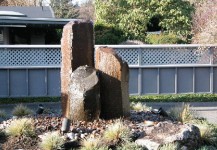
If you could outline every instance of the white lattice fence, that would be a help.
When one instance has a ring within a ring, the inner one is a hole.
[[[203,48],[202,51],[199,47],[199,45],[191,46],[179,46],[181,47],[171,45],[166,47],[167,46],[138,46],[134,47],[126,46],[119,46],[115,45],[109,46],[108,44],[109,47],[113,47],[120,56],[130,65],[150,66],[153,65],[188,65],[192,64],[196,65],[203,64],[210,64],[211,61],[217,53],[217,50],[212,47]]]
[[[172,45],[164,46],[157,45],[153,46],[148,45],[140,46],[112,45],[108,45],[109,47],[113,47],[120,56],[130,65],[144,66],[159,65],[175,65],[204,64],[217,63],[216,59],[217,55],[217,51],[214,47],[210,47],[199,49],[199,45],[188,45],[176,46]],[[0,46],[0,67],[7,66],[60,66],[61,60],[61,54],[59,45],[55,46],[54,45],[44,46],[32,46],[27,45],[23,46]]]
[[[28,46],[17,46],[12,47],[12,46],[5,47],[1,46],[0,49],[0,65],[1,67],[6,66],[24,66],[28,67],[35,66],[54,66],[58,65],[59,67],[61,59],[60,49],[59,45],[58,47],[53,46],[49,47],[50,46],[44,47],[40,46],[36,47]]]
[[[199,45],[125,45],[107,45],[110,47],[114,48],[118,54],[129,64],[130,70],[130,84],[129,88],[131,94],[153,94],[198,93],[217,93],[217,53],[216,46],[210,46],[202,47]],[[60,77],[61,49],[60,45],[0,45],[0,97],[50,96],[60,96]]]

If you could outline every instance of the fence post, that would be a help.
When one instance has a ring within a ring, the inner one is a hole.
[[[213,62],[214,52],[214,48],[212,47],[208,47],[208,49],[210,56],[210,93],[214,94],[213,93],[214,89],[213,91],[214,84],[213,75]]]
[[[141,69],[142,61],[142,51],[141,46],[138,50],[138,63],[139,67],[138,76],[138,94],[141,95],[142,95],[142,80],[143,82],[142,77],[142,67]]]

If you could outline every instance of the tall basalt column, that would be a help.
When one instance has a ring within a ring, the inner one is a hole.
[[[112,48],[100,47],[96,49],[96,57],[95,68],[99,70],[100,88],[101,109],[101,113],[100,117],[104,119],[110,119],[114,118],[125,117],[129,115],[130,108],[129,103],[129,82],[128,84],[129,78],[129,68],[127,63],[122,61],[121,59],[115,52]]]
[[[72,21],[74,22],[70,22],[64,26],[62,35],[61,44],[62,63],[61,64],[61,94],[62,108],[62,112],[64,117],[69,117],[70,108],[69,99],[69,93],[68,95],[69,88],[70,76],[72,72],[80,66],[88,65],[89,66],[94,67],[94,45],[93,30],[93,26],[92,22],[84,21]]]

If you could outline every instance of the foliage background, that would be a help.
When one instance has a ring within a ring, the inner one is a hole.
[[[146,41],[146,32],[149,31],[148,27],[155,25],[158,30],[159,28],[162,32],[166,32],[168,34],[173,34],[179,38],[183,40],[188,41],[191,34],[191,19],[192,21],[191,15],[194,10],[193,6],[190,2],[181,0],[160,0],[162,1],[154,0],[106,0],[108,1],[102,0],[95,0],[95,8],[96,22],[98,22],[114,26],[124,32],[126,38],[132,40],[140,40],[144,42]],[[154,17],[155,21],[154,25],[152,21]]]

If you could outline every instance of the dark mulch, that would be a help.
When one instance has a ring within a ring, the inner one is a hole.
[[[18,149],[33,150],[39,150],[38,142],[40,142],[40,139],[36,137],[32,138],[33,137],[28,137],[22,136],[20,137],[8,137],[7,141],[2,144],[2,149],[5,150],[13,150]]]

